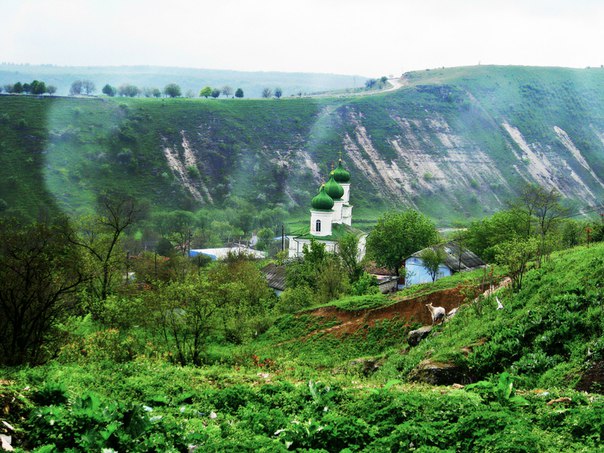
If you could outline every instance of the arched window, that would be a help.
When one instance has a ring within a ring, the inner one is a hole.
[[[320,232],[321,230],[321,220],[316,220],[316,224],[315,229],[316,232]]]

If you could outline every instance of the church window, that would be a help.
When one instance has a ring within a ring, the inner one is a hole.
[[[316,232],[321,232],[321,220],[316,220],[316,223],[315,228]]]

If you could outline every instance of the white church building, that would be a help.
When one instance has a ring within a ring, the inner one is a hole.
[[[311,201],[310,220],[309,228],[294,235],[288,236],[289,242],[288,254],[290,258],[303,256],[303,249],[305,245],[310,246],[311,239],[325,244],[327,252],[337,252],[338,240],[348,234],[353,234],[359,238],[359,259],[364,258],[367,233],[352,227],[352,211],[353,207],[350,203],[350,174],[343,166],[341,158],[337,167],[331,171],[329,180],[321,186],[318,193]]]

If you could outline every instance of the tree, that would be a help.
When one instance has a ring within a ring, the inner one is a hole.
[[[512,287],[514,291],[518,291],[522,288],[523,277],[527,269],[528,262],[536,257],[538,251],[539,245],[538,239],[534,236],[527,239],[516,239],[500,244],[496,248],[496,259],[498,263],[506,266],[508,270],[508,274],[512,281]]]
[[[221,92],[221,90],[217,88],[214,88],[211,93],[211,96],[214,98],[218,98],[220,96]]]
[[[73,233],[69,235],[70,242],[86,251],[92,262],[93,278],[91,289],[95,297],[101,301],[105,300],[110,292],[115,277],[121,273],[120,268],[124,264],[125,255],[120,249],[120,241],[125,231],[139,219],[141,213],[132,198],[121,195],[102,195],[99,200],[98,215],[83,222],[82,229],[79,234]]]
[[[31,91],[31,85],[28,83],[24,83],[22,86],[22,92],[26,94],[29,94]]]
[[[279,99],[282,95],[283,93],[281,88],[279,87],[277,87],[274,92],[274,96]]]
[[[169,97],[173,98],[182,96],[181,95],[181,90],[180,86],[174,83],[169,83],[171,84],[166,85],[164,89],[164,94]]]
[[[79,95],[81,94],[83,89],[83,85],[81,80],[77,80],[73,82],[72,82],[69,93],[71,95]]]
[[[427,270],[433,282],[435,281],[439,271],[440,265],[444,263],[446,258],[446,254],[442,248],[437,246],[428,248],[422,251],[420,257],[423,263],[423,267]]]
[[[262,91],[262,97],[265,98],[270,98],[272,95],[272,90],[269,88],[264,88]]]
[[[13,93],[19,94],[23,92],[23,86],[21,82],[18,82],[14,84],[12,90]]]
[[[363,272],[363,268],[358,259],[358,250],[359,238],[352,234],[348,234],[339,239],[338,243],[337,254],[342,262],[343,266],[347,273],[349,281],[353,283],[357,281]]]
[[[207,86],[206,86],[200,90],[199,96],[202,97],[209,98],[207,97],[211,96],[213,91],[211,87]]]
[[[65,221],[53,224],[37,223],[25,226],[15,221],[0,221],[0,282],[0,351],[0,363],[8,365],[37,364],[47,359],[49,354],[53,354],[57,335],[56,326],[76,309],[76,300],[71,296],[85,279],[82,269],[81,257],[77,249],[66,239],[69,227]]]
[[[239,98],[243,98],[244,97],[244,93],[242,89],[238,87],[235,93],[235,97]]]
[[[47,93],[51,95],[57,92],[57,87],[53,85],[47,85],[46,90]]]
[[[162,97],[161,96],[161,92],[158,88],[154,88],[153,87],[152,92],[153,97],[158,98]]]
[[[438,233],[432,221],[422,214],[414,210],[389,211],[379,218],[376,226],[367,239],[367,248],[368,254],[378,265],[386,267],[398,275],[405,259],[413,253],[438,241]]]
[[[4,87],[3,86],[5,92],[11,94],[9,93],[14,93],[14,85],[12,84],[5,84]]]
[[[134,97],[139,95],[140,91],[138,87],[134,85],[128,84],[122,84],[118,89],[118,93],[121,97],[122,96]]]
[[[116,94],[116,88],[108,84],[106,84],[102,89],[102,93],[110,97],[114,97]]]
[[[223,86],[221,91],[224,96],[227,97],[232,96],[233,92],[233,88],[227,85],[226,85],[224,86]]]
[[[96,89],[95,84],[90,80],[85,79],[81,81],[82,85],[82,89],[83,93],[87,95],[91,95]]]

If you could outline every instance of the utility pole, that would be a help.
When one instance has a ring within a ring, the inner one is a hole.
[[[284,251],[285,249],[285,241],[284,228],[284,224],[282,224],[281,231],[281,237],[282,235],[281,242],[281,251]]]

